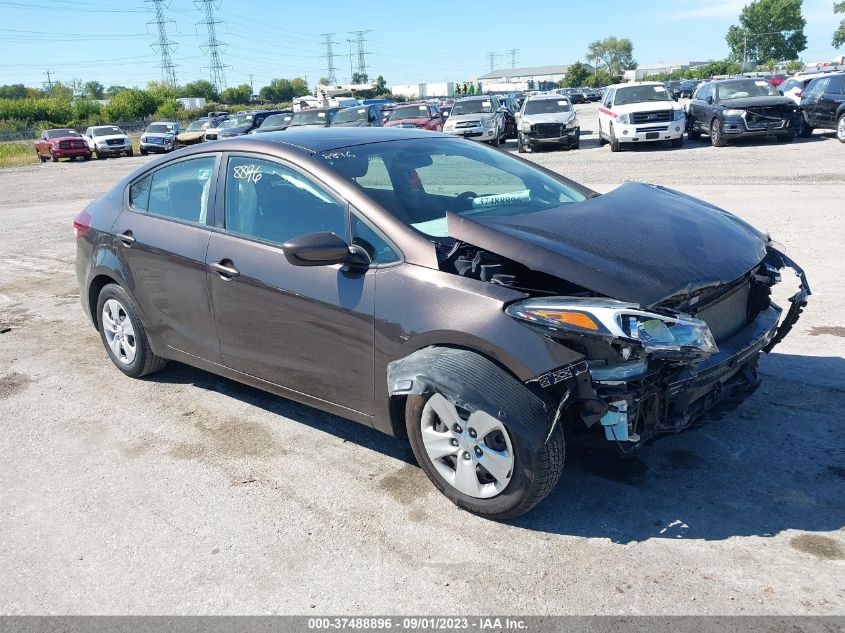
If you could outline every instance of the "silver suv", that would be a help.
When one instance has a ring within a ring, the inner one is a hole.
[[[506,109],[494,95],[479,95],[459,99],[453,105],[450,116],[444,126],[443,131],[450,134],[472,138],[498,146],[505,141],[506,127],[505,113]]]

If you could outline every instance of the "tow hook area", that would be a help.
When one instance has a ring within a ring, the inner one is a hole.
[[[610,441],[616,441],[621,442],[626,441],[635,443],[640,441],[640,437],[634,432],[629,433],[628,408],[628,403],[623,400],[610,402],[607,411],[599,420],[605,432],[606,439]]]

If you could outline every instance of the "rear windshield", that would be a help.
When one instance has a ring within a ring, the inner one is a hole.
[[[222,122],[220,125],[220,128],[228,128],[243,127],[251,124],[253,118],[253,114],[246,114],[242,115],[238,115]]]
[[[191,122],[185,130],[190,132],[199,131],[207,128],[210,123],[210,120],[199,120]]]
[[[146,128],[145,133],[160,133],[165,134],[174,132],[174,124],[152,124]]]
[[[487,146],[458,139],[436,137],[375,143],[317,153],[316,158],[363,190],[368,196],[403,222],[431,238],[447,238],[446,211],[465,216],[509,216],[531,213],[585,200],[585,196],[577,190],[525,163]]]
[[[634,86],[617,88],[614,100],[614,105],[624,105],[636,103],[658,101],[656,102],[672,101],[672,98],[666,89],[663,85],[645,85],[643,86]]]
[[[525,107],[525,115],[561,113],[571,111],[571,106],[569,101],[565,99],[540,99],[536,100],[529,100]]]
[[[276,115],[271,115],[266,118],[260,127],[277,127],[285,125],[290,122],[293,116],[292,114],[274,114]]]
[[[105,127],[101,127],[93,128],[92,133],[93,136],[120,135],[124,134],[121,129],[115,126],[107,126]]]
[[[763,96],[779,96],[778,89],[772,86],[770,82],[764,79],[749,79],[747,80],[731,82],[717,86],[718,98],[720,101]]]
[[[303,110],[293,115],[290,123],[291,126],[308,125],[324,125],[331,120],[328,113],[329,112],[317,110]]]

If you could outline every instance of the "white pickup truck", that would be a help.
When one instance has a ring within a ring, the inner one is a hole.
[[[119,127],[112,125],[88,127],[84,135],[92,152],[96,152],[97,159],[101,159],[110,156],[119,156],[123,154],[127,156],[132,156],[134,152],[131,140]]]
[[[662,141],[671,141],[673,148],[682,146],[686,123],[684,110],[678,105],[662,83],[656,82],[634,82],[612,85],[605,90],[599,109],[599,136],[601,144],[610,143],[612,152],[618,152],[624,142],[629,144]]]

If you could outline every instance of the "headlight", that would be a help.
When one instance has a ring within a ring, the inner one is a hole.
[[[679,314],[670,316],[644,311],[635,305],[610,299],[595,298],[551,297],[526,300],[512,304],[505,309],[508,315],[533,326],[545,329],[618,340],[627,344],[641,347],[647,353],[667,357],[706,357],[719,350],[707,324],[702,320]]]
[[[617,119],[619,123],[626,124],[630,124],[630,115],[628,114],[621,114],[623,115],[619,115],[618,119]]]
[[[736,109],[727,109],[723,111],[723,115],[726,116],[730,117],[731,116],[740,117],[744,114],[744,110]]]
[[[678,121],[684,118],[685,115],[683,110],[679,109],[673,109],[673,116],[672,120],[674,121]]]
[[[531,132],[532,130],[532,125],[531,123],[526,121],[527,122],[521,122],[519,127],[520,131],[527,132]]]

